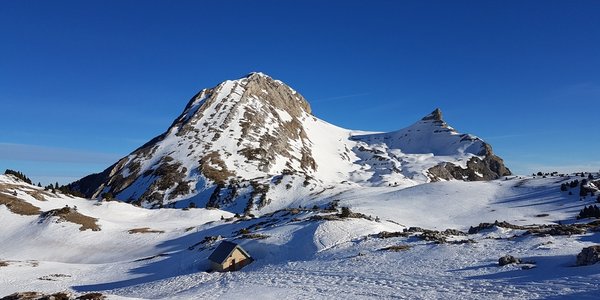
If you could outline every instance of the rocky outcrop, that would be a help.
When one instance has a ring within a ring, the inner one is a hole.
[[[486,156],[482,159],[479,157],[472,157],[467,163],[467,167],[463,168],[451,163],[444,162],[429,169],[428,171],[431,177],[432,181],[439,181],[440,179],[449,180],[453,179],[471,181],[482,181],[498,179],[504,176],[508,176],[512,174],[509,169],[505,167],[502,159],[492,154]]]
[[[595,264],[599,262],[600,262],[600,245],[596,245],[588,247],[582,249],[582,250],[577,256],[576,262],[577,266],[582,266]]]
[[[482,181],[499,179],[504,176],[512,175],[511,171],[504,165],[504,161],[493,153],[492,148],[489,144],[483,142],[482,150],[476,154],[478,155],[473,157],[466,163],[466,168],[450,163],[441,163],[429,169],[428,171],[433,181],[437,181],[441,179],[448,180],[454,179],[472,181]]]

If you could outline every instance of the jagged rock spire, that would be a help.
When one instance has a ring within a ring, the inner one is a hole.
[[[421,119],[425,121],[428,120],[439,121],[443,121],[442,114],[441,110],[438,108],[436,108],[433,112],[426,116]]]

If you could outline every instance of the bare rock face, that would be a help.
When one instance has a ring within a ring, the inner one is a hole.
[[[582,249],[582,250],[577,256],[576,264],[579,266],[592,265],[597,263],[600,262],[600,245],[595,245],[593,246],[587,247]]]
[[[432,113],[422,118],[423,121],[432,121],[443,122],[443,119],[441,110],[438,108],[436,108]]]
[[[285,170],[310,175],[318,168],[312,154],[312,145],[302,124],[303,120],[312,117],[309,104],[301,95],[280,81],[259,73],[252,73],[238,80],[226,81],[211,89],[204,89],[191,99],[182,113],[166,131],[101,173],[85,177],[70,186],[84,193],[89,197],[99,197],[106,193],[112,193],[118,199],[125,200],[147,206],[162,206],[175,199],[184,197],[215,184],[222,191],[236,185],[241,180],[278,174]],[[215,198],[222,197],[213,192],[213,205]]]

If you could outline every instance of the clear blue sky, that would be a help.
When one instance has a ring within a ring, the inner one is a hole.
[[[93,172],[99,172],[146,141],[164,131],[198,90],[259,70],[291,85],[310,101],[315,115],[336,125],[354,129],[389,131],[404,128],[439,106],[448,122],[460,131],[475,134],[488,141],[514,171],[527,174],[535,170],[600,170],[598,120],[600,105],[600,1],[209,1],[43,1],[0,1],[0,101],[2,112],[0,136],[0,168],[21,169],[35,181],[64,183]]]

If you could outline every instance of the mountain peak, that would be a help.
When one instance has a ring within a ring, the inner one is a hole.
[[[245,76],[241,78],[246,78],[259,77],[268,78],[272,79],[272,77],[262,72],[260,72],[254,71],[249,73]]]
[[[430,120],[437,121],[443,121],[442,114],[440,108],[436,108],[435,110],[426,116],[421,119],[424,121]]]

